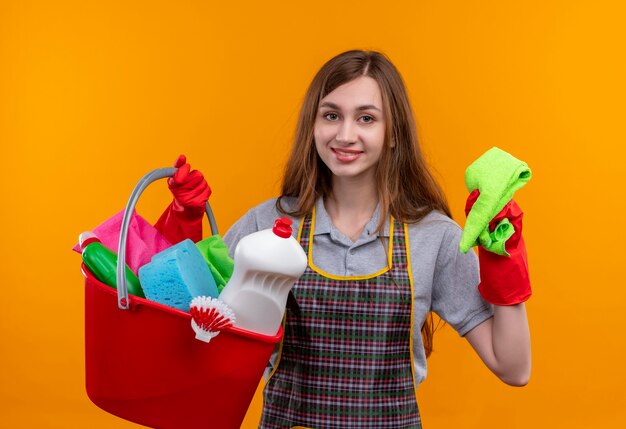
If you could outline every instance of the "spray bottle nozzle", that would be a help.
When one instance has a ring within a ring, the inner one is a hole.
[[[274,224],[273,231],[277,236],[284,238],[288,238],[292,235],[292,231],[291,227],[292,223],[292,220],[286,217],[283,217],[276,220]]]
[[[100,242],[100,240],[93,232],[89,231],[85,231],[79,235],[79,245],[81,249],[81,253],[83,251],[86,246],[94,242]]]

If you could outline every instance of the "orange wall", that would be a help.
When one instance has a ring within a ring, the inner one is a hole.
[[[467,344],[446,326],[437,336],[428,379],[418,391],[425,428],[618,428],[625,415],[626,341],[622,326],[624,289],[624,167],[626,134],[624,130],[626,11],[623,1],[475,1],[337,2],[291,2],[132,1],[5,1],[0,6],[0,156],[4,173],[0,179],[2,242],[0,249],[2,304],[0,312],[0,428],[114,428],[137,427],[103,412],[89,402],[84,391],[83,330],[83,294],[79,255],[69,252],[78,235],[122,208],[135,182],[147,171],[172,164],[180,152],[207,176],[213,188],[212,204],[223,232],[249,207],[275,194],[301,97],[315,71],[328,58],[351,47],[384,50],[402,71],[411,94],[425,151],[446,191],[457,220],[462,221],[464,167],[494,144],[529,162],[535,177],[516,197],[526,214],[525,229],[535,293],[528,306],[533,338],[533,373],[531,383],[523,389],[507,388],[488,372]],[[149,189],[138,207],[143,216],[154,221],[169,199],[165,184]],[[258,396],[243,427],[254,428],[260,411]]]

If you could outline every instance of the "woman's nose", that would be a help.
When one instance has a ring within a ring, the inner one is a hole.
[[[349,121],[343,121],[339,127],[336,137],[337,142],[344,144],[350,144],[356,142],[356,130],[354,125]]]

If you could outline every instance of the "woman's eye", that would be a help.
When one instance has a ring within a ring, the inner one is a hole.
[[[366,123],[369,123],[374,121],[374,119],[373,117],[368,115],[365,115],[361,117],[361,120]]]
[[[338,119],[338,115],[335,113],[328,113],[324,114],[324,117],[329,120],[334,121]]]

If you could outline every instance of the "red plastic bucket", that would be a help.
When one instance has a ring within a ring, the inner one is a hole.
[[[83,264],[82,269],[85,280],[85,312],[86,390],[92,402],[107,412],[137,423],[156,428],[194,428],[239,429],[270,356],[282,336],[282,329],[273,338],[232,327],[224,330],[208,343],[197,340],[191,327],[190,314],[130,295],[130,307],[127,311],[118,308],[116,290],[96,280]]]
[[[102,283],[83,265],[82,270],[85,280],[85,334],[86,388],[89,398],[103,410],[125,419],[154,428],[186,429],[190,428],[239,429],[273,350],[282,337],[282,327],[275,336],[262,335],[233,327],[224,329],[208,343],[196,339],[188,313],[128,294],[126,284],[125,271],[126,239],[131,216],[140,193],[153,181],[174,175],[176,168],[156,169],[145,175],[134,188],[126,208],[122,222],[118,249],[117,290]],[[218,233],[208,201],[206,207],[212,233]]]

